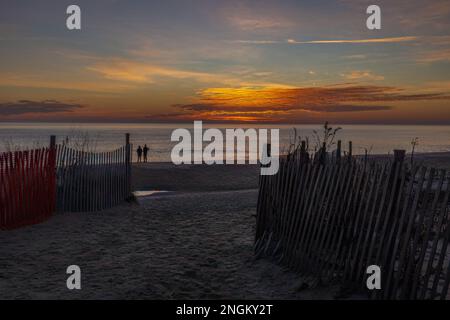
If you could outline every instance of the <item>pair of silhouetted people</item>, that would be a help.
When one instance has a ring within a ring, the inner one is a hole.
[[[143,148],[139,145],[137,149],[138,163],[142,162],[142,155],[143,157],[143,162],[147,162],[148,160],[148,153],[149,149],[146,144],[145,144]]]

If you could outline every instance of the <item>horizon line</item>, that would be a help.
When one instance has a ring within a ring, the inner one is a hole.
[[[326,122],[336,125],[394,125],[415,126],[419,125],[428,126],[450,126],[450,122],[331,122],[326,120],[319,122],[281,122],[259,121],[227,121],[207,120],[197,119],[199,120],[181,121],[136,121],[132,120],[112,121],[85,120],[77,121],[59,121],[45,120],[41,121],[37,120],[0,120],[0,124],[10,124],[14,123],[33,124],[43,124],[47,123],[52,124],[191,124],[195,121],[202,121],[203,123],[220,124],[243,124],[248,125],[255,124],[278,125],[322,125]]]

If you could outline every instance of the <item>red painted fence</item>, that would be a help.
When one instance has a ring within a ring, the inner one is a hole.
[[[45,148],[27,151],[20,151],[4,153],[0,153],[0,229],[12,229],[41,222],[49,218],[55,210],[56,182],[55,166],[56,158],[56,153],[54,148]]]

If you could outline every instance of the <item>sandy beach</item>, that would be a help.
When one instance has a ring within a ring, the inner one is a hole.
[[[267,260],[255,260],[253,254],[253,231],[255,219],[257,195],[257,167],[245,166],[175,166],[167,163],[135,165],[133,173],[136,190],[167,190],[172,192],[137,198],[139,203],[127,204],[98,213],[71,213],[55,216],[47,222],[17,230],[0,232],[2,246],[0,258],[0,299],[7,299],[78,299],[211,299],[267,299],[271,298],[302,299],[333,298],[333,291],[328,288],[299,291],[302,281],[297,275]],[[80,265],[82,275],[82,291],[69,291],[66,287],[66,267],[72,264]]]
[[[170,191],[137,198],[137,203],[126,203],[115,208],[95,213],[75,213],[59,214],[44,223],[15,230],[0,232],[1,251],[0,260],[0,299],[238,299],[332,299],[339,288],[329,287],[301,290],[303,281],[298,275],[266,259],[255,260],[253,253],[253,242],[258,186],[259,167],[242,165],[224,166],[188,165],[176,166],[170,163],[149,163],[133,165],[133,190],[147,191],[151,190]],[[66,287],[66,267],[73,264],[79,265],[82,273],[82,290],[69,291]],[[450,154],[434,154],[426,159],[426,163],[450,169]]]

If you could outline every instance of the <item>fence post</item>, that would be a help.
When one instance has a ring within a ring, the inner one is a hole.
[[[301,141],[300,157],[300,161],[301,163],[305,163],[309,162],[309,154],[307,153],[306,146],[306,141],[304,140]]]
[[[125,134],[126,152],[125,158],[127,177],[127,189],[128,187],[127,194],[128,194],[127,197],[129,197],[131,193],[131,153],[130,134],[128,133]]]
[[[351,161],[352,159],[352,141],[349,141],[348,157],[348,160]]]
[[[402,198],[402,186],[405,182],[402,183],[402,168],[405,156],[405,150],[394,149],[394,161],[390,168],[390,172],[388,177],[387,186],[387,190],[388,194],[391,194],[389,202],[389,197],[387,198],[389,203],[388,208],[391,207],[385,218],[388,219],[385,225],[395,225],[397,219],[402,210],[398,209],[396,205]],[[395,251],[392,246],[388,246],[382,249],[387,251],[386,256],[393,256]],[[397,296],[398,287],[392,288],[394,296]],[[381,297],[380,293],[371,293],[374,295],[371,297],[379,298]],[[383,241],[385,238],[385,233],[381,234]],[[383,287],[388,283],[382,283]],[[413,182],[415,177],[412,177]]]
[[[405,156],[405,150],[394,149],[394,162],[397,163],[403,163]]]
[[[50,149],[54,149],[56,145],[56,137],[55,135],[51,135],[50,138]]]
[[[50,138],[50,146],[49,144],[50,153],[49,153],[52,158],[50,159],[52,160],[51,164],[54,168],[56,172],[56,156],[57,158],[56,151],[56,137],[55,135],[51,135]]]
[[[50,215],[51,213],[52,215],[56,208],[57,202],[57,185],[56,181],[57,177],[57,163],[56,140],[56,136],[51,134],[50,138],[49,155],[49,159],[48,166],[49,164],[49,169],[52,175],[49,187],[51,191],[50,198],[51,207],[50,208]]]
[[[327,160],[327,147],[325,142],[323,142],[319,154],[319,163],[323,165],[325,165]]]

